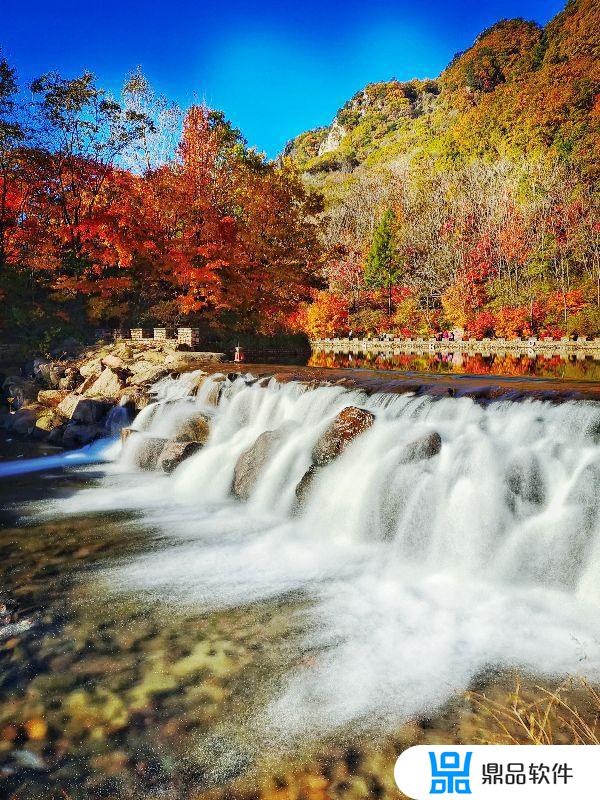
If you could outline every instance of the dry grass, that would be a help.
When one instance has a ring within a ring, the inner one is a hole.
[[[491,699],[484,694],[470,692],[468,698],[489,724],[485,726],[486,744],[529,744],[538,745],[561,744],[600,744],[600,690],[583,679],[569,679],[553,690],[541,686],[523,687],[521,680],[517,677],[514,690],[502,700]]]

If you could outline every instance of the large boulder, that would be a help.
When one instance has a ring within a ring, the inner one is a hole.
[[[329,463],[341,453],[353,439],[369,428],[373,424],[375,417],[370,411],[354,406],[349,406],[341,411],[331,423],[319,439],[313,450],[312,457],[313,463],[318,466],[323,466]]]
[[[94,385],[100,374],[92,374],[85,377],[83,381],[78,384],[75,393],[81,395],[85,394],[90,387]]]
[[[65,419],[70,419],[78,404],[81,400],[81,397],[76,394],[69,394],[57,405],[57,410]]]
[[[174,438],[175,441],[180,442],[190,441],[205,444],[208,439],[210,432],[210,417],[200,412],[197,412],[180,423]]]
[[[38,392],[37,398],[38,402],[44,405],[52,407],[56,407],[66,398],[69,393],[68,391],[59,389],[46,389]]]
[[[405,446],[401,452],[400,463],[409,463],[431,458],[440,452],[442,445],[440,434],[434,431],[419,437]]]
[[[122,373],[128,373],[129,369],[127,365],[123,359],[118,356],[114,354],[109,354],[101,359],[101,364],[105,367],[110,368],[113,372]]]
[[[102,370],[101,357],[97,357],[85,362],[79,367],[79,371],[81,375],[85,378],[93,376],[98,377]]]
[[[100,423],[106,416],[113,405],[112,403],[93,399],[86,398],[79,400],[71,416],[71,419],[86,424],[93,424]]]
[[[131,374],[127,381],[127,386],[146,386],[154,383],[163,377],[169,374],[170,370],[165,367],[164,363],[154,363],[145,359],[133,362],[130,368]]]
[[[125,380],[117,373],[113,371],[110,367],[105,367],[94,383],[82,393],[87,397],[93,397],[116,398],[125,384]]]
[[[145,436],[140,436],[135,438],[134,461],[135,466],[144,470],[152,470],[156,469],[159,458],[168,440],[164,438]]]
[[[261,474],[277,448],[286,435],[289,429],[286,425],[277,429],[261,433],[250,448],[241,453],[234,468],[233,492],[239,499],[248,500]]]
[[[106,435],[103,426],[95,424],[85,424],[71,421],[65,428],[62,434],[62,445],[67,448],[72,448],[81,447],[90,443]]]
[[[70,419],[87,424],[92,424],[99,423],[106,415],[112,405],[111,403],[89,398],[83,398],[76,394],[69,394],[57,405],[57,412],[67,419]]]
[[[164,446],[157,460],[157,469],[161,469],[165,472],[170,473],[180,464],[185,460],[195,454],[202,446],[201,442],[185,441],[187,442],[168,441]]]

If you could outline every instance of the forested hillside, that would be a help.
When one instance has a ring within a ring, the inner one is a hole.
[[[311,337],[333,334],[389,332],[426,335],[457,327],[472,336],[587,335],[600,333],[600,237],[598,180],[600,176],[600,7],[595,0],[573,0],[544,28],[521,19],[501,21],[483,33],[435,79],[371,83],[339,110],[332,125],[298,136],[275,163],[253,151],[220,112],[199,106],[184,111],[154,93],[140,70],[130,76],[117,99],[108,95],[87,71],[74,78],[45,73],[20,93],[16,71],[0,56],[0,332],[3,337],[43,336],[47,339],[94,325],[195,324],[206,330],[307,333]]]
[[[351,329],[359,333],[386,330],[427,335],[456,326],[475,336],[582,335],[600,332],[600,234],[598,214],[598,178],[600,174],[600,6],[593,0],[573,0],[544,28],[521,19],[501,21],[480,35],[470,49],[456,56],[437,80],[390,81],[368,85],[340,109],[331,126],[301,135],[287,146],[282,162],[295,164],[303,173],[306,185],[324,191],[326,200],[327,289],[314,294],[313,303],[302,307],[297,323],[314,336]]]

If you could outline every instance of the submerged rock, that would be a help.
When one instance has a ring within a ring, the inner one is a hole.
[[[341,453],[354,438],[366,430],[373,424],[375,417],[370,411],[350,405],[338,414],[318,441],[313,450],[312,458],[315,465],[322,466],[329,463]]]
[[[202,448],[202,443],[193,441],[180,442],[174,441],[168,441],[164,446],[157,460],[157,469],[161,469],[165,472],[170,473],[185,460],[193,455]]]
[[[278,446],[290,430],[290,426],[283,426],[278,429],[261,433],[252,446],[243,452],[239,457],[234,469],[233,492],[239,499],[248,500],[255,486],[261,473],[265,468]]]
[[[418,438],[406,445],[402,451],[400,458],[400,463],[408,463],[431,458],[440,452],[442,445],[441,436],[435,431]]]

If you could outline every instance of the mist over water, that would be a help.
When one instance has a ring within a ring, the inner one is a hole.
[[[172,608],[226,609],[271,598],[301,599],[302,642],[295,643],[297,666],[272,684],[271,698],[253,724],[275,738],[316,735],[350,724],[354,727],[393,726],[412,715],[427,712],[466,687],[476,674],[487,668],[517,668],[542,676],[582,675],[600,679],[600,525],[598,499],[600,484],[600,407],[595,403],[494,402],[483,408],[471,400],[363,393],[330,386],[311,388],[299,383],[225,381],[217,408],[208,403],[214,383],[205,380],[196,396],[190,397],[199,375],[192,373],[156,385],[157,402],[140,413],[133,425],[149,435],[171,437],[190,415],[202,409],[213,416],[209,443],[168,476],[131,467],[141,435],[130,437],[120,460],[111,465],[100,486],[81,491],[46,512],[63,514],[124,509],[137,511],[157,537],[146,552],[99,574],[104,589],[119,594],[144,593]],[[297,510],[295,488],[310,465],[312,448],[335,415],[349,404],[371,409],[377,417],[373,426],[356,438],[338,458],[319,471],[304,505]],[[283,426],[286,433],[257,480],[248,503],[235,500],[231,492],[235,462],[262,432]],[[436,431],[443,439],[440,453],[431,458],[403,464],[402,449],[417,437]]]

